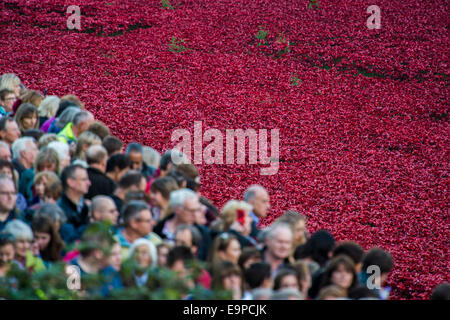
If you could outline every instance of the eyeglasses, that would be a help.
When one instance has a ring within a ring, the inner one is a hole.
[[[8,196],[8,195],[12,197],[17,196],[17,193],[15,192],[8,192],[0,191],[0,195],[4,196]]]
[[[154,219],[150,218],[152,219],[147,219],[137,218],[136,221],[141,222],[151,223]]]
[[[203,209],[200,207],[199,208],[191,209],[184,208],[184,210],[189,212],[190,213],[194,213],[199,212]]]

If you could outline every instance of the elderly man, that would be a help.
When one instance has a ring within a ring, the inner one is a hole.
[[[14,182],[11,178],[4,175],[0,175],[0,232],[2,231],[8,222],[13,220],[17,218],[17,214],[14,210],[16,203],[17,196],[17,192],[16,187]]]
[[[257,227],[258,227],[260,220],[266,217],[269,209],[270,209],[270,198],[268,193],[266,189],[260,185],[250,185],[247,189],[244,195],[244,201],[250,204],[253,208],[249,215],[253,219],[251,237],[257,238],[260,232]]]
[[[11,153],[10,146],[6,143],[2,141],[0,141],[0,159],[2,159],[11,162]]]
[[[19,177],[27,169],[33,168],[34,161],[39,150],[36,145],[34,138],[30,137],[23,137],[16,140],[12,145],[12,150],[13,158],[12,162],[16,170],[19,174]]]
[[[118,221],[119,213],[114,202],[110,197],[102,195],[98,195],[92,199],[92,203],[90,209],[90,218],[91,222],[101,221],[105,221],[111,223],[112,225],[116,225]]]
[[[95,122],[94,116],[88,111],[84,110],[79,112],[74,116],[73,121],[68,123],[58,134],[58,139],[61,141],[69,144],[77,141],[77,138],[84,132],[88,129],[91,124]]]
[[[275,278],[277,272],[282,268],[288,263],[288,258],[291,252],[291,248],[293,243],[293,233],[291,227],[287,224],[278,222],[274,222],[269,228],[265,237],[265,244],[266,246],[263,252],[263,260],[268,263],[269,263],[271,267],[272,277]]]
[[[194,226],[200,232],[202,239],[198,249],[198,255],[199,259],[204,260],[206,259],[211,242],[211,237],[209,229],[207,227],[199,225],[195,223],[196,213],[202,210],[202,207],[197,194],[193,191],[187,188],[183,188],[172,192],[169,200],[169,204],[173,211],[174,212],[158,223],[154,230],[158,235],[167,240],[173,242],[175,241],[175,232],[178,226],[186,224]]]
[[[0,119],[0,140],[5,142],[6,143],[11,146],[17,139],[21,137],[21,133],[18,125],[14,118],[8,117],[4,117]]]
[[[91,199],[98,195],[112,195],[116,187],[115,182],[108,177],[105,173],[106,172],[107,160],[108,157],[106,149],[100,145],[95,145],[88,148],[86,152],[86,159],[88,166],[89,166],[87,170],[91,185],[87,194],[86,195],[86,199]]]

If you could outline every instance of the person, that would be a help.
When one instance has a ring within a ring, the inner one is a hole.
[[[250,236],[252,228],[252,220],[249,214],[253,208],[247,203],[242,201],[230,200],[224,205],[218,218],[211,225],[211,230],[213,230],[213,236],[222,232],[228,232],[236,236],[242,247],[255,246],[258,242]]]
[[[124,144],[119,138],[110,135],[105,137],[102,142],[103,148],[104,146],[108,153],[108,157],[111,157],[116,154],[121,154],[124,146]]]
[[[178,189],[176,182],[172,177],[165,176],[165,177],[155,179],[151,185],[150,190],[150,202],[152,206],[152,210],[156,220],[165,219],[170,213],[169,200],[171,192],[172,192]]]
[[[114,154],[109,157],[107,161],[106,170],[106,175],[112,180],[117,183],[119,183],[122,177],[125,173],[131,169],[131,162],[128,158],[128,157],[122,154]]]
[[[13,158],[12,162],[16,171],[18,172],[20,177],[25,170],[32,168],[36,157],[39,151],[37,147],[36,142],[33,138],[29,137],[23,137],[16,140],[12,145],[12,150]]]
[[[294,237],[293,250],[300,245],[305,244],[308,238],[307,224],[307,220],[305,216],[296,211],[292,210],[287,210],[282,215],[278,217],[275,221],[288,223],[292,228],[294,233]],[[291,261],[293,260],[293,252],[291,253],[292,258]]]
[[[97,145],[101,145],[101,139],[95,134],[91,132],[87,131],[85,131],[79,136],[77,140],[75,149],[75,153],[73,157],[75,159],[83,161],[86,165],[87,167],[86,158],[86,151],[92,146]]]
[[[60,207],[53,203],[44,203],[34,214],[32,218],[33,219],[37,219],[41,217],[46,219],[50,221],[52,225],[54,225],[55,229],[59,232],[61,228],[63,228],[67,221],[66,215],[65,214],[61,209]],[[31,219],[30,224],[32,221]]]
[[[154,232],[158,234],[162,239],[166,239],[171,242],[175,241],[174,234],[176,229],[179,225],[186,224],[195,226],[198,229],[202,236],[202,240],[198,250],[198,256],[200,260],[206,260],[211,242],[211,237],[209,229],[203,226],[195,224],[195,213],[202,209],[197,194],[191,190],[187,189],[179,189],[171,193],[169,201],[169,204],[173,211],[173,213],[158,223],[154,229]]]
[[[122,213],[122,208],[126,203],[126,198],[130,193],[139,192],[143,193],[145,189],[146,183],[145,177],[141,173],[134,170],[130,170],[123,175],[120,180],[117,187],[114,192],[114,193],[111,197],[115,203],[118,210]]]
[[[324,230],[319,230],[314,233],[311,236],[304,245],[301,245],[296,248],[294,254],[294,259],[298,260],[302,259],[308,261],[313,261],[319,264],[321,268],[325,267],[329,260],[333,255],[333,250],[335,246],[335,240],[333,236],[328,231]]]
[[[379,296],[380,299],[384,300],[388,299],[390,292],[390,287],[386,286],[386,282],[388,277],[394,266],[392,255],[388,252],[380,248],[374,247],[368,251],[363,259],[361,272],[359,274],[359,278],[360,282],[368,287],[372,285],[369,289],[373,289]],[[378,267],[379,271],[379,274],[372,283],[369,279],[374,272],[374,267]],[[376,288],[372,288],[373,285]]]
[[[0,119],[0,140],[6,143],[10,146],[19,138],[21,137],[21,133],[18,125],[14,118],[12,118],[8,116],[9,117],[4,117]]]
[[[14,117],[21,131],[22,135],[26,130],[31,129],[38,129],[39,127],[39,121],[37,108],[32,104],[30,103],[22,103],[16,112]]]
[[[78,239],[81,235],[81,232],[79,228],[83,227],[89,222],[88,214],[89,210],[84,197],[87,194],[90,184],[89,178],[86,169],[79,165],[69,165],[62,171],[61,178],[63,193],[57,204],[65,212],[67,219],[67,223],[73,226],[73,232],[68,232],[68,230],[60,235],[66,243],[71,243]]]
[[[380,300],[378,295],[375,291],[371,290],[364,285],[359,284],[359,285],[352,289],[348,292],[348,298],[354,300]]]
[[[116,226],[118,222],[119,213],[113,200],[108,196],[103,195],[99,195],[92,198],[92,201],[89,214],[91,222],[100,221],[106,221],[112,224],[112,226]]]
[[[143,160],[147,165],[151,167],[156,168],[159,166],[161,156],[159,152],[156,150],[148,146],[143,146]]]
[[[134,286],[141,287],[148,284],[149,278],[149,272],[157,266],[157,250],[155,245],[150,241],[144,238],[141,238],[134,241],[129,250],[127,260],[125,261],[123,270],[128,271],[122,277],[124,280],[124,285],[129,287]]]
[[[274,284],[273,288],[275,291],[280,290],[287,288],[292,288],[297,290],[300,291],[300,284],[298,280],[298,275],[297,273],[294,269],[290,268],[284,268],[279,271],[276,276],[274,280]]]
[[[72,122],[76,114],[80,112],[80,108],[76,105],[66,101],[67,102],[60,102],[58,110],[55,117],[51,118],[44,123],[42,127],[44,132],[49,133],[59,134],[68,124]],[[58,112],[63,109],[62,113]],[[48,127],[47,131],[44,130]],[[70,133],[70,131],[67,132]],[[58,138],[59,140],[59,135]]]
[[[291,250],[293,239],[293,233],[291,228],[288,224],[282,223],[273,223],[269,228],[266,235],[265,240],[265,247],[262,254],[263,256],[263,260],[269,263],[271,267],[272,276],[274,279],[279,270],[280,270],[288,264],[287,260],[289,256]]]
[[[262,256],[261,252],[258,248],[254,247],[247,247],[242,249],[242,252],[238,260],[238,264],[243,271],[245,272],[245,270],[249,268],[251,264],[256,263],[262,262]]]
[[[116,187],[115,182],[108,177],[105,173],[106,172],[107,158],[107,151],[100,145],[94,145],[89,148],[86,152],[86,159],[89,166],[87,170],[89,178],[91,182],[88,193],[86,195],[86,199],[91,199],[98,195],[112,195]]]
[[[149,180],[151,176],[152,176],[156,169],[147,165],[143,160],[143,148],[141,144],[133,142],[133,143],[128,144],[127,148],[126,149],[126,154],[130,160],[132,164],[132,168],[135,170],[139,171],[144,175],[147,180]]]
[[[0,141],[0,159],[10,162],[11,162],[12,158],[11,157],[11,153],[10,146],[6,143],[2,141]]]
[[[231,292],[231,296],[232,300],[241,300],[243,296],[243,285],[242,272],[240,268],[235,264],[229,261],[222,261],[215,270],[213,274],[212,281],[212,288],[216,290],[225,290]]]
[[[13,264],[17,264],[14,260],[15,254],[14,237],[10,234],[4,233],[0,233],[0,278],[4,277],[7,275]]]
[[[216,267],[223,261],[230,261],[237,265],[238,261],[241,254],[241,246],[236,236],[230,233],[224,232],[215,238],[212,245],[209,260],[211,264],[211,269],[213,273]]]
[[[39,250],[40,256],[47,267],[52,263],[60,261],[62,258],[62,253],[64,246],[64,244],[60,236],[56,227],[49,218],[40,216],[33,219],[31,226],[34,236],[35,241],[39,244]]]
[[[337,244],[333,251],[333,257],[337,256],[341,254],[347,255],[353,262],[355,265],[356,272],[359,273],[361,272],[364,255],[364,250],[358,243],[351,241],[344,241]]]
[[[162,241],[160,237],[152,231],[155,222],[153,219],[149,206],[145,202],[137,200],[132,200],[124,207],[122,212],[123,222],[123,227],[118,230],[116,234],[116,237],[122,248],[122,257],[125,258],[128,254],[131,245],[139,238],[144,238],[151,241],[155,245],[159,245]]]
[[[59,141],[57,135],[53,133],[48,133],[43,135],[42,135],[38,142],[38,146],[39,150],[43,149],[43,148],[48,146],[49,143],[55,141]]]
[[[202,240],[201,234],[199,233],[198,229],[191,225],[179,225],[175,231],[175,245],[180,246],[185,246],[190,248],[195,258],[198,256],[198,249]]]
[[[50,95],[45,97],[38,107],[39,124],[42,130],[42,127],[47,120],[55,116],[57,110],[59,106],[60,101],[59,97],[52,95]]]
[[[90,132],[96,135],[100,138],[100,139],[102,142],[104,138],[110,135],[110,129],[104,124],[98,121],[95,121],[88,127],[87,132]]]
[[[319,287],[319,291],[323,288],[330,285],[336,285],[343,289],[347,297],[350,290],[351,290],[358,286],[359,282],[358,277],[356,273],[355,266],[352,260],[348,256],[344,255],[338,255],[332,259],[326,268],[323,276],[322,281]]]
[[[297,289],[293,288],[286,288],[276,291],[274,291],[271,297],[271,300],[302,300],[304,299],[302,295]]]
[[[195,284],[193,280],[191,280],[192,274],[192,262],[194,261],[194,257],[191,250],[187,247],[183,246],[174,246],[169,252],[167,258],[167,268],[173,272],[174,272],[177,278],[186,280],[187,284],[190,288],[194,288]]]
[[[255,290],[262,289],[272,289],[273,285],[273,281],[271,275],[271,268],[269,264],[264,262],[259,262],[251,264],[244,272],[243,270],[245,283],[247,289],[244,293],[243,300],[254,300],[253,294]]]
[[[21,104],[30,104],[34,106],[36,108],[41,104],[44,98],[44,96],[39,92],[35,90],[27,90],[25,93],[21,94],[20,98],[19,99],[21,103],[20,105],[17,105],[17,109],[14,109],[14,106],[13,109],[16,114],[20,108]]]
[[[65,127],[58,134],[59,140],[68,144],[71,143],[75,143],[80,135],[87,130],[90,125],[95,121],[94,116],[88,111],[83,110],[76,113],[73,118],[72,122],[67,123]]]
[[[0,117],[6,117],[10,115],[12,111],[12,107],[16,99],[16,98],[15,94],[13,90],[5,89],[1,89],[0,92]]]
[[[171,243],[162,241],[163,242],[158,245],[157,244],[158,260],[158,267],[167,267],[167,259],[169,251],[173,248],[173,245]]]
[[[339,300],[344,299],[348,296],[347,295],[344,289],[339,286],[335,285],[328,285],[330,286],[323,287],[319,292],[317,298],[317,300]]]
[[[15,261],[17,261],[22,269],[24,269],[31,273],[38,271],[45,270],[45,266],[43,262],[40,258],[33,255],[31,251],[31,244],[33,240],[33,234],[31,228],[27,224],[20,220],[16,219],[16,220],[11,221],[4,227],[4,232],[10,234],[14,237],[15,251]]]
[[[50,171],[44,171],[37,173],[34,177],[33,190],[34,188],[34,197],[31,203],[30,209],[35,210],[39,209],[45,201],[45,190],[46,186],[51,184],[60,183],[60,179],[54,172]]]
[[[12,221],[21,217],[21,213],[20,213],[15,210],[17,195],[17,191],[16,186],[14,182],[11,178],[4,175],[0,175],[0,232],[5,228],[6,224]]]
[[[270,208],[270,199],[268,191],[260,185],[252,185],[247,188],[244,194],[244,201],[251,205],[253,209],[250,213],[250,215],[253,221],[252,226],[252,237],[256,238],[259,233],[258,227],[260,220],[266,217]]]
[[[308,297],[308,292],[311,287],[312,283],[312,279],[311,274],[309,270],[309,263],[305,261],[295,261],[295,262],[291,264],[291,268],[296,271],[298,279],[299,286],[299,290],[302,294],[305,299],[309,298]]]
[[[120,244],[116,241],[113,245],[111,249],[111,254],[109,260],[109,262],[112,268],[120,274],[123,258],[122,260],[121,248]]]
[[[17,99],[20,95],[21,91],[21,81],[19,77],[12,73],[6,73],[1,76],[0,81],[0,90],[3,89],[8,89],[14,92]]]
[[[53,149],[57,153],[59,160],[60,168],[61,170],[68,166],[70,164],[71,160],[70,152],[69,147],[66,143],[59,141],[54,141],[49,143],[47,147]]]
[[[447,282],[440,284],[434,288],[431,295],[430,300],[450,300],[450,284]]]

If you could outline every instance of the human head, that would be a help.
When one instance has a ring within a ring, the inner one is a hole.
[[[111,136],[107,136],[103,139],[102,144],[108,152],[108,156],[110,157],[115,154],[121,154],[123,149],[124,143],[119,138],[109,135]]]
[[[119,214],[116,206],[114,201],[110,197],[102,195],[98,195],[93,198],[91,202],[90,212],[90,216],[93,221],[109,221],[112,225],[116,225],[118,220]]]
[[[161,156],[159,152],[152,148],[148,146],[143,146],[143,161],[149,166],[156,168],[159,166]]]
[[[59,97],[52,95],[48,95],[50,96],[46,96],[40,104],[38,108],[38,113],[40,117],[50,118],[55,116],[59,106],[60,101]]]
[[[173,169],[174,165],[178,165],[184,163],[189,163],[189,161],[187,157],[180,151],[175,149],[173,150],[169,150],[167,151],[161,156],[160,161],[159,167],[161,175],[161,176],[165,176],[166,175]]]
[[[227,231],[231,229],[234,229],[245,236],[248,236],[251,232],[252,225],[251,227],[252,220],[249,214],[252,209],[251,205],[245,202],[241,201],[233,200],[229,200],[223,207],[220,213],[218,222],[221,231]]]
[[[241,254],[241,246],[236,236],[226,232],[217,235],[213,242],[212,249],[211,258],[211,262],[215,265],[221,261],[227,260],[237,264],[239,258]]]
[[[115,241],[111,232],[109,223],[95,222],[88,225],[82,235],[78,246],[81,257],[86,260],[92,265],[99,269],[103,268],[109,265],[109,259],[112,247]]]
[[[55,262],[61,260],[61,252],[63,248],[63,243],[59,234],[57,227],[50,218],[40,216],[38,217],[34,217],[31,226],[34,236],[35,241],[39,244],[39,248],[41,256],[44,261],[48,261]]]
[[[349,291],[348,294],[348,298],[352,299],[353,300],[368,299],[375,300],[373,299],[379,300],[380,298],[378,294],[373,290],[369,289],[367,286],[363,285],[359,285]]]
[[[119,182],[119,188],[123,190],[127,193],[134,192],[144,192],[147,184],[146,180],[142,173],[134,170],[129,170],[122,176]]]
[[[16,100],[16,96],[13,90],[10,90],[5,88],[0,90],[0,104],[4,109],[7,113],[9,113],[13,111],[13,105]]]
[[[195,221],[195,215],[198,210],[201,210],[201,207],[198,196],[196,193],[188,189],[184,188],[172,192],[170,196],[169,203],[173,211],[174,209],[176,219],[182,224],[187,224],[192,225]]]
[[[271,300],[304,300],[303,296],[297,289],[293,288],[285,288],[278,291],[274,291],[271,297]]]
[[[244,272],[244,277],[245,281],[249,288],[249,289],[253,290],[257,288],[264,288],[271,289],[272,287],[271,269],[270,265],[266,262],[258,262],[250,265]]]
[[[60,183],[60,179],[59,178],[54,172],[50,171],[43,171],[36,174],[35,173],[33,186],[36,197],[37,196],[42,200],[44,200],[45,194],[45,187],[50,184],[59,183]]]
[[[296,271],[290,268],[286,268],[277,272],[277,274],[274,280],[274,290],[281,290],[287,288],[293,288],[299,291],[300,291],[300,285],[298,280],[298,276]]]
[[[112,247],[111,252],[111,254],[109,260],[110,265],[115,269],[113,270],[119,271],[121,270],[122,260],[121,247],[119,242],[115,242]]]
[[[11,154],[10,147],[6,142],[0,141],[0,159],[2,159],[7,161],[11,161],[12,159]]]
[[[153,181],[150,188],[150,199],[152,206],[157,207],[163,209],[167,206],[169,201],[171,192],[172,192],[178,189],[178,186],[173,178],[166,176],[167,177],[158,178]]]
[[[20,100],[24,103],[30,104],[34,106],[36,108],[41,104],[44,98],[44,97],[42,94],[35,90],[27,90],[25,93],[20,96]]]
[[[107,159],[107,152],[105,148],[103,146],[99,145],[92,145],[86,152],[86,160],[88,165],[92,167],[98,168],[101,172],[105,173],[106,171]]]
[[[34,162],[39,150],[38,149],[34,138],[30,137],[23,137],[16,140],[12,145],[12,150],[13,158],[19,160],[23,164],[26,169],[29,169],[33,167]]]
[[[200,233],[194,226],[190,225],[179,225],[176,229],[174,233],[175,245],[180,246],[185,246],[189,247],[194,255],[195,256],[197,255],[198,249],[201,243],[202,237]]]
[[[23,132],[28,129],[37,129],[39,126],[39,122],[37,109],[33,104],[29,103],[22,103],[16,112],[14,118],[16,121],[18,125],[20,130]]]
[[[238,300],[242,298],[242,287],[243,285],[242,272],[239,267],[235,264],[226,260],[219,263],[213,274],[212,281],[211,285],[213,289],[220,290],[224,290],[231,291],[233,300]]]
[[[369,250],[363,259],[362,271],[367,273],[370,266],[378,266],[380,269],[380,285],[384,285],[387,279],[389,274],[392,270],[394,265],[392,255],[388,252],[380,248],[375,247]]]
[[[186,188],[190,189],[196,192],[198,192],[200,188],[200,179],[199,172],[197,168],[194,164],[188,163],[183,163],[181,164],[176,166],[176,167],[175,171],[183,175],[186,180]]]
[[[31,247],[31,243],[33,239],[33,234],[31,228],[27,224],[20,220],[16,219],[11,221],[7,223],[3,231],[10,234],[14,237],[15,247],[15,252],[16,256],[21,260],[25,259],[27,252]]]
[[[95,145],[101,145],[101,139],[95,134],[89,131],[85,131],[78,137],[76,145],[75,158],[83,160],[86,160],[86,156],[85,154],[88,148]]]
[[[324,266],[328,260],[332,257],[332,251],[335,245],[335,239],[328,231],[324,230],[319,230],[311,235],[311,236],[303,246],[298,246],[295,250],[294,256],[295,260],[310,258],[321,266]]]
[[[159,267],[166,267],[167,265],[167,260],[169,252],[173,247],[173,246],[171,243],[167,242],[162,242],[157,246],[158,258],[158,263],[157,263]]]
[[[265,218],[270,208],[270,198],[268,193],[266,189],[260,185],[252,185],[248,187],[244,195],[244,201],[250,204],[253,208],[253,212],[257,217],[261,218]]]
[[[138,264],[140,268],[145,269],[151,267],[157,267],[157,250],[154,244],[150,241],[144,238],[141,238],[134,241],[130,248],[128,255],[128,259],[134,259]]]
[[[95,134],[103,141],[104,138],[110,135],[110,129],[104,124],[98,121],[96,121],[89,125],[87,131],[91,132]]]
[[[28,129],[23,132],[22,137],[31,137],[35,139],[35,141],[39,141],[40,139],[44,134],[44,132],[39,129]]]
[[[309,263],[305,261],[295,261],[295,262],[291,264],[292,269],[296,271],[300,288],[299,287],[300,292],[302,292],[305,297],[308,295],[308,291],[310,288],[312,284],[312,279],[311,274],[309,267]]]
[[[89,188],[91,184],[86,169],[80,165],[70,165],[63,169],[61,176],[61,180],[63,189],[65,193],[70,192],[80,197],[81,197],[88,193]]]
[[[122,215],[125,228],[130,231],[133,232],[141,237],[144,237],[151,233],[155,222],[151,213],[149,205],[143,201],[137,200],[131,200],[122,210]]]
[[[58,154],[55,150],[55,149],[49,147],[45,147],[40,150],[36,156],[34,164],[35,173],[43,171],[50,171],[54,172],[58,174],[60,171],[60,160]]]
[[[440,284],[434,288],[430,299],[433,300],[450,300],[450,284],[446,282]]]
[[[289,255],[292,247],[293,235],[292,231],[289,225],[282,223],[273,223],[269,228],[266,235],[265,242],[267,249],[267,254],[271,255],[274,259],[281,260],[286,259]]]
[[[20,96],[21,88],[20,86],[21,84],[19,77],[12,73],[6,73],[1,76],[0,81],[0,89],[8,89],[14,92],[17,98]]]
[[[78,138],[83,132],[87,131],[87,130],[91,124],[95,121],[93,114],[89,111],[83,110],[75,114],[72,121],[72,130],[74,135]]]
[[[41,149],[47,146],[48,146],[49,143],[53,141],[59,141],[58,136],[54,133],[46,133],[40,137],[38,144],[38,148]]]
[[[71,159],[69,147],[66,143],[59,141],[53,141],[48,144],[48,148],[50,148],[54,150],[58,155],[61,170],[62,169],[63,169],[69,165]]]
[[[171,270],[175,272],[179,278],[187,278],[190,274],[190,264],[194,259],[192,252],[189,247],[183,246],[174,246],[169,252],[167,258],[167,267]]]
[[[110,178],[116,182],[119,182],[123,176],[127,171],[131,169],[131,162],[128,158],[128,157],[122,154],[114,154],[107,160],[106,171],[106,172]]]
[[[241,268],[243,271],[249,268],[253,263],[262,262],[262,255],[260,251],[256,248],[252,247],[244,247],[240,256],[238,260],[238,264]]]
[[[6,265],[10,263],[14,260],[15,255],[15,251],[14,238],[11,234],[5,233],[0,233],[0,267]]]
[[[0,175],[0,212],[2,213],[11,212],[15,207],[17,198],[17,194],[16,185],[13,179],[9,177],[4,175]]]
[[[54,224],[57,230],[59,230],[61,225],[63,225],[67,220],[66,216],[62,209],[57,205],[53,203],[44,203],[35,213],[33,217],[34,218],[44,217],[45,218],[50,220],[52,224]]]
[[[60,113],[59,112],[59,111],[61,107],[61,103],[60,102],[60,107],[57,112],[55,122],[55,124],[58,128],[63,129],[68,123],[72,122],[76,114],[80,112],[80,110],[78,106],[74,105],[70,105],[66,108]]]
[[[43,199],[45,203],[56,203],[61,196],[62,194],[62,185],[61,181],[54,181],[56,182],[46,184],[44,191],[44,199]]]
[[[345,290],[340,287],[336,285],[329,285],[327,286],[322,288],[319,292],[317,298],[317,300],[337,300],[348,297],[347,296],[347,294]]]
[[[15,170],[13,164],[9,161],[2,159],[0,159],[0,175],[4,175],[16,182],[14,171]]]
[[[68,94],[61,97],[61,103],[65,103],[64,102],[73,104],[77,106],[82,110],[86,107],[85,106],[83,102],[75,95],[71,94]]]
[[[126,149],[126,154],[130,160],[132,164],[132,168],[137,171],[141,170],[142,166],[143,158],[143,150],[142,145],[138,143],[133,142],[129,144],[128,145]]]
[[[307,234],[306,217],[302,215],[296,211],[292,210],[287,210],[281,216],[276,219],[276,221],[286,223],[290,225],[294,234],[294,246],[299,246],[297,245],[304,244],[307,240]]]
[[[20,139],[21,133],[19,127],[15,119],[10,117],[4,117],[0,119],[0,139],[6,143],[10,145],[12,145],[19,137]]]
[[[336,285],[344,289],[347,294],[349,290],[355,288],[359,284],[358,279],[353,261],[349,257],[345,255],[338,255],[332,259],[326,268],[324,273],[320,287],[321,288],[325,287],[331,284]]]
[[[362,262],[364,254],[364,250],[363,249],[358,243],[350,241],[343,241],[345,242],[341,242],[334,248],[333,252],[333,256],[337,256],[341,254],[347,255],[353,262],[355,265],[356,271],[358,274],[361,270],[362,266]]]

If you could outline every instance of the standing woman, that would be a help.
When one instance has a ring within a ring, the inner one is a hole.
[[[34,238],[39,245],[39,250],[40,256],[44,263],[48,267],[52,263],[57,262],[62,260],[62,251],[64,247],[64,244],[58,232],[56,227],[51,220],[45,217],[40,216],[33,219],[31,226],[34,236]]]
[[[41,128],[44,132],[48,132],[48,128],[44,131],[42,127],[45,122],[49,119],[55,116],[56,112],[58,109],[60,101],[59,97],[55,96],[51,95],[53,96],[47,96],[40,104],[38,108],[39,119],[39,123]]]
[[[23,103],[25,104],[21,104],[16,113],[14,117],[22,133],[23,134],[26,130],[31,129],[39,129],[39,125],[37,108],[33,105],[29,103]]]

